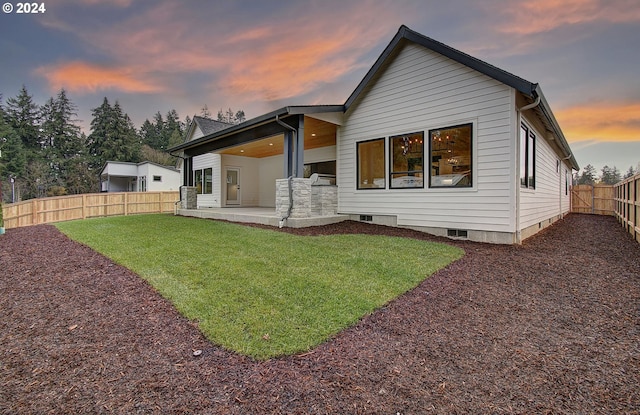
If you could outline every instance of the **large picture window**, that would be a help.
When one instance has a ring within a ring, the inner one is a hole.
[[[202,169],[194,170],[194,184],[196,188],[197,194],[213,194],[212,182],[213,184],[212,168],[206,168]]]
[[[429,152],[431,164],[430,179],[429,186],[434,188],[443,187],[471,187],[473,182],[472,169],[472,146],[473,132],[472,123],[438,129],[429,130],[430,144],[430,148]]]
[[[389,141],[390,143],[390,188],[424,188],[424,134],[421,132],[390,137]]]
[[[381,138],[357,143],[357,189],[384,189],[386,180],[385,171],[385,139]]]
[[[527,125],[523,123],[520,130],[520,181],[521,187],[530,188],[535,188],[535,135]]]

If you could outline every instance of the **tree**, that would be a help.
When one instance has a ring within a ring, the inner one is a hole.
[[[208,108],[206,104],[205,104],[201,110],[201,111],[200,115],[205,118],[211,118],[211,113]]]
[[[140,162],[140,150],[141,144],[132,121],[127,114],[123,112],[118,102],[111,106],[105,96],[102,105],[92,110],[91,133],[88,138],[90,154],[92,158],[92,167],[97,168],[101,167],[108,161],[115,161]]]
[[[627,179],[633,177],[636,173],[633,167],[634,166],[630,166],[629,168],[623,177],[623,179]]]
[[[41,143],[44,156],[49,163],[57,185],[64,188],[68,179],[70,179],[70,166],[74,160],[73,165],[86,163],[88,159],[88,153],[86,149],[86,138],[81,132],[80,127],[76,124],[77,108],[67,96],[66,92],[63,88],[55,98],[50,98],[41,109]]]
[[[220,109],[217,116],[217,120],[223,122],[231,124],[238,124],[245,121],[245,114],[243,110],[240,110],[234,113],[234,111],[230,108],[225,112],[221,109]]]
[[[11,177],[15,180],[24,176],[26,160],[26,154],[21,140],[15,131],[5,120],[1,112],[0,115],[0,181],[3,184],[9,183]],[[9,195],[4,189],[0,189],[0,193],[7,201],[11,201]]]
[[[604,184],[611,185],[615,184],[621,180],[621,175],[619,171],[616,166],[612,167],[612,168],[606,165],[601,170],[602,173],[600,178],[600,182]]]
[[[33,101],[32,97],[28,92],[24,84],[17,97],[7,99],[7,106],[5,111],[8,119],[7,120],[16,132],[23,142],[24,148],[33,153],[40,152],[39,123],[40,108]]]
[[[595,167],[588,163],[584,168],[581,174],[577,178],[577,185],[587,184],[591,185],[595,184],[596,180],[596,172]]]
[[[153,123],[146,119],[139,132],[141,142],[156,150],[165,151],[173,145],[181,143],[185,129],[185,125],[180,121],[179,116],[176,110],[172,108],[166,115],[164,119],[159,111],[155,114]]]

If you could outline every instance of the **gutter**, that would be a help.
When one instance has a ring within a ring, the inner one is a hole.
[[[522,112],[536,107],[540,104],[541,100],[541,97],[538,95],[533,103],[526,105],[518,109],[519,112]]]
[[[288,176],[288,182],[289,204],[288,209],[286,215],[280,219],[279,224],[279,228],[282,228],[287,220],[290,216],[293,208],[293,197],[292,180],[294,176]],[[291,126],[285,123],[280,120],[278,114],[275,114],[275,122],[293,132],[293,142],[295,143],[297,134],[297,130]],[[297,166],[295,166],[294,175],[297,171]]]

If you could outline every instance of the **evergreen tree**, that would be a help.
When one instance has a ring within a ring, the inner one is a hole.
[[[86,138],[76,123],[77,109],[68,97],[63,88],[55,98],[50,98],[42,108],[41,141],[44,157],[48,162],[53,176],[52,178],[54,185],[62,189],[55,192],[65,194],[67,181],[74,180],[71,176],[79,173],[75,167],[72,170],[71,166],[88,164],[88,153],[86,149]],[[89,174],[89,171],[82,174]]]
[[[243,110],[238,110],[240,111],[235,112],[230,108],[225,112],[221,109],[218,112],[217,116],[217,120],[223,122],[231,124],[238,124],[245,121],[245,114]]]
[[[596,180],[596,172],[595,167],[590,164],[587,164],[584,168],[581,175],[579,175],[577,179],[577,183],[578,185],[587,184],[591,185],[595,184]]]
[[[615,184],[621,180],[621,175],[619,170],[614,166],[612,168],[606,165],[601,170],[602,174],[600,178],[600,182],[604,184],[611,185]]]
[[[10,179],[13,178],[16,182],[19,188],[20,182],[24,176],[26,160],[26,154],[22,142],[17,134],[13,129],[5,120],[0,110],[0,181],[5,187],[0,190],[4,200],[0,200],[1,203],[3,201],[8,202],[12,201],[11,196],[8,191]]]
[[[160,141],[160,137],[159,132],[154,124],[152,124],[147,118],[142,125],[139,134],[141,143],[148,146],[152,148],[156,148],[156,147]]]
[[[634,166],[630,166],[629,168],[623,177],[623,179],[625,179],[633,177],[636,173],[633,167]]]
[[[24,84],[17,97],[8,99],[5,111],[10,125],[11,125],[23,142],[24,148],[32,153],[38,153],[40,150],[39,125],[39,117],[40,111],[38,105],[34,104],[32,96],[28,92]]]
[[[89,136],[89,144],[90,154],[93,160],[92,167],[100,168],[108,161],[115,161],[140,162],[140,150],[141,144],[132,121],[127,114],[123,112],[118,102],[111,106],[105,96],[102,105],[92,110],[93,119],[91,123],[91,133]]]
[[[209,110],[207,105],[205,104],[201,110],[200,116],[201,116],[205,118],[211,118],[211,113]]]

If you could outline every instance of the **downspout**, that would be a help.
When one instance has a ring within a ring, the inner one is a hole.
[[[538,96],[533,103],[526,105],[518,109],[519,112],[521,112],[534,108],[539,105],[541,101],[541,97],[539,96]]]
[[[287,220],[290,216],[293,208],[293,197],[292,180],[297,170],[297,166],[295,166],[294,175],[289,176],[287,180],[288,184],[289,204],[287,212],[284,217],[281,218],[279,222],[279,228],[282,228]],[[292,143],[296,143],[297,130],[291,126],[285,123],[280,120],[278,115],[276,113],[275,121],[282,126],[292,131],[293,136],[292,137]]]
[[[520,165],[519,161],[520,159],[520,153],[522,150],[519,145],[520,141],[519,137],[520,131],[520,126],[522,122],[522,118],[521,113],[524,111],[535,108],[539,105],[541,101],[541,97],[538,95],[533,103],[524,106],[517,109],[518,115],[519,115],[518,120],[516,127],[516,140],[518,151],[516,155],[516,164],[517,168],[516,175],[516,218],[516,243],[521,245],[522,241],[520,225],[520,191],[521,187],[519,183],[520,173],[519,169]]]

